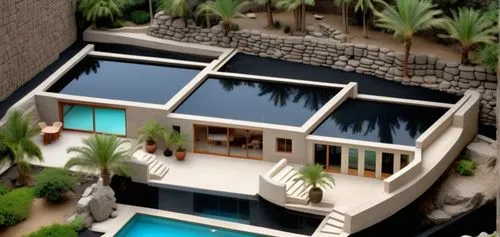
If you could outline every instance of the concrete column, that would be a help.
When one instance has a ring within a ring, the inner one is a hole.
[[[394,154],[394,158],[393,167],[394,173],[398,172],[400,170],[401,164],[401,153],[399,152],[395,152]]]
[[[364,172],[365,168],[364,169],[365,163],[365,149],[363,148],[359,148],[358,151],[358,176],[364,176]]]
[[[341,173],[343,174],[347,174],[348,172],[349,150],[348,152],[349,147],[344,145],[344,146],[341,147]]]
[[[376,178],[382,178],[382,152],[380,151],[376,151],[376,175],[375,173]]]

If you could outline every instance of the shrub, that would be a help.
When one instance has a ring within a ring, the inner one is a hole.
[[[276,20],[275,22],[274,20],[273,27],[275,29],[280,29],[281,28],[281,24],[280,21]]]
[[[44,198],[50,202],[57,202],[62,200],[62,194],[71,190],[75,184],[75,179],[69,175],[67,171],[62,169],[57,169],[45,168],[36,178],[36,183],[34,188],[35,196],[39,198]]]
[[[150,15],[147,11],[137,10],[136,11],[132,11],[130,14],[131,20],[136,24],[144,24],[150,21]]]
[[[474,171],[476,167],[476,166],[475,162],[469,159],[460,159],[457,166],[457,173],[462,176],[470,176],[474,175]]]
[[[291,30],[290,26],[285,26],[284,30],[284,34],[285,33],[287,34],[291,32]]]
[[[1,196],[11,191],[11,188],[10,188],[6,185],[4,183],[0,183],[0,196]]]
[[[16,189],[0,197],[0,227],[4,227],[11,226],[20,222],[24,220],[28,217],[31,207],[32,201],[34,197],[32,189],[26,187],[22,188]]]
[[[124,20],[120,19],[115,19],[114,21],[110,23],[109,27],[114,29],[115,28],[120,28],[125,26],[125,24]]]
[[[80,218],[76,218],[76,219],[71,222],[72,223],[64,224],[55,224],[48,226],[41,227],[38,231],[32,233],[24,237],[77,237],[79,231],[83,229],[82,219]]]

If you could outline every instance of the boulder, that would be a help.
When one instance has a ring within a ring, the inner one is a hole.
[[[434,223],[438,224],[443,223],[444,223],[450,220],[452,218],[447,213],[442,210],[438,209],[434,210],[429,214],[427,216],[428,219]]]
[[[115,194],[113,190],[108,186],[103,186],[97,190],[92,196],[92,198],[89,202],[89,208],[91,213],[94,220],[99,222],[105,220],[110,217],[111,213],[113,212],[113,208],[116,202]]]

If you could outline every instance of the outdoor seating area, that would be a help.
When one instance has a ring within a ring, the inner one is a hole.
[[[46,122],[40,122],[37,124],[41,131],[41,135],[43,140],[43,144],[46,145],[50,144],[60,138],[62,132],[63,124],[62,122],[56,121],[58,122],[54,122],[50,127]]]

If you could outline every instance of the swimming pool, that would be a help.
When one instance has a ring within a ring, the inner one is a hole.
[[[180,90],[202,70],[195,68],[191,68],[172,66],[139,63],[133,62],[103,59],[95,57],[86,57],[76,65],[67,73],[46,91],[72,95],[139,102],[159,104],[165,104]]]
[[[214,227],[187,222],[165,218],[152,216],[141,214],[136,214],[118,233],[115,237],[206,237],[259,237],[260,235],[253,234],[230,230]]]

